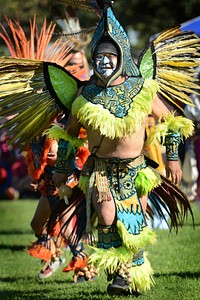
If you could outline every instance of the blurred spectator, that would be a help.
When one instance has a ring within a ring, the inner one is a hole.
[[[85,54],[85,52],[83,49],[79,51],[72,50],[69,55],[69,61],[67,62],[66,69],[72,74],[80,80],[89,80],[90,76],[91,76],[90,71],[89,65]]]
[[[185,158],[183,164],[183,174],[182,187],[184,191],[188,196],[192,200],[198,201],[200,204],[200,94],[192,94],[191,96],[194,106],[186,105],[184,110],[186,117],[190,119],[194,122],[195,128],[193,136],[186,141]],[[200,81],[200,71],[198,74],[198,78]]]
[[[17,149],[16,149],[11,145],[6,145],[9,139],[7,135],[5,130],[1,130],[0,135],[0,199],[9,199],[14,200],[28,196],[32,196],[33,190],[30,185],[31,181],[27,168],[25,161],[24,154],[23,152],[19,154]]]

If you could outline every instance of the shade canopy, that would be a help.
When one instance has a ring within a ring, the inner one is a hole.
[[[200,16],[197,17],[181,24],[181,30],[185,31],[186,30],[190,30],[194,31],[200,38]]]

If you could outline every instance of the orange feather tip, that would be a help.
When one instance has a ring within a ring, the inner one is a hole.
[[[67,266],[63,269],[63,272],[77,271],[81,269],[86,267],[87,266],[88,258],[87,256],[82,259],[83,258],[76,257],[76,258],[71,260]]]
[[[45,247],[39,244],[37,243],[39,242],[35,242],[27,249],[27,253],[32,256],[36,258],[38,258],[42,260],[47,261],[51,259],[52,255],[51,251]]]

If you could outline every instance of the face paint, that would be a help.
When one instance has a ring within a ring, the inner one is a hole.
[[[105,78],[109,77],[114,71],[116,69],[117,65],[117,56],[109,53],[101,53],[103,54],[98,54],[95,58],[96,68],[99,73]]]

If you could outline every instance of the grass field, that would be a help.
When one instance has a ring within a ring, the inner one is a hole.
[[[63,299],[70,300],[76,300],[127,299],[134,298],[130,296],[126,297],[112,297],[107,295],[106,290],[107,285],[106,278],[103,272],[100,275],[93,283],[72,284],[72,274],[67,274],[59,270],[51,277],[42,282],[37,279],[37,275],[41,267],[40,261],[31,257],[26,253],[26,249],[30,242],[36,240],[29,224],[37,204],[37,200],[20,200],[15,202],[9,201],[0,201],[0,300],[20,299],[27,300],[31,299],[38,300],[59,300]],[[156,230],[158,237],[158,243],[147,250],[149,253],[149,258],[155,273],[154,277],[155,285],[147,294],[140,297],[141,300],[200,300],[200,212],[194,203],[193,207],[195,218],[195,231],[192,226],[191,218],[188,219],[184,226],[180,229],[178,234],[169,235],[168,230]],[[66,259],[69,260],[69,253],[66,252]]]

